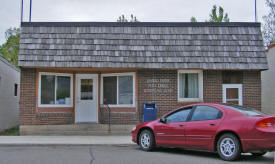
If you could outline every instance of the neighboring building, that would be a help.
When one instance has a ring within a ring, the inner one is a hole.
[[[267,61],[268,59],[269,69],[267,70],[262,72],[262,108],[263,112],[268,113],[266,114],[271,114],[275,115],[275,44],[270,44],[272,45],[268,46],[268,50],[266,51]]]
[[[14,127],[19,125],[19,98],[20,74],[20,70],[11,64],[6,60],[0,56],[0,131]]]
[[[71,124],[85,122],[108,123],[108,112],[104,103],[110,104],[112,124],[135,124],[142,121],[143,102],[157,102],[158,116],[177,107],[192,103],[203,102],[222,102],[233,103],[261,110],[261,71],[268,69],[266,57],[259,23],[145,23],[85,22],[65,22],[61,23],[39,22],[21,23],[22,29],[21,33],[19,63],[21,70],[21,92],[20,115],[21,125],[28,125]]]

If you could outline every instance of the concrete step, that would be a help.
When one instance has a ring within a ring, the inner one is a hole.
[[[135,125],[111,125],[111,133],[109,133],[108,128],[108,124],[73,124],[69,125],[26,125],[20,126],[20,135],[50,135],[48,136],[57,135],[81,135],[85,136],[90,135],[131,135],[131,131],[134,126],[135,128]]]

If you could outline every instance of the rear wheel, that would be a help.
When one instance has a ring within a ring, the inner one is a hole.
[[[154,149],[155,147],[155,141],[153,133],[149,130],[144,130],[140,133],[139,140],[139,144],[142,150],[146,151],[150,151]]]
[[[222,159],[227,161],[231,161],[235,160],[239,158],[241,154],[241,148],[239,139],[234,135],[229,133],[222,135],[219,139],[217,145],[217,150],[219,155]]]
[[[266,154],[268,152],[266,151],[259,151],[255,152],[251,152],[252,155],[255,156],[262,156]]]

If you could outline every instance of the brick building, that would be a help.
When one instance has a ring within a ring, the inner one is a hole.
[[[261,110],[261,71],[268,69],[267,62],[260,29],[260,24],[256,23],[152,23],[148,22],[138,23],[92,22],[66,22],[60,23],[38,22],[22,23],[22,30],[20,44],[19,64],[21,68],[20,111],[20,119],[21,125],[41,125],[70,124],[86,122],[107,123],[108,114],[105,104],[109,104],[111,111],[111,124],[135,124],[142,121],[143,102],[156,102],[158,109],[158,116],[177,107],[187,104],[201,102],[216,102],[233,103]]]

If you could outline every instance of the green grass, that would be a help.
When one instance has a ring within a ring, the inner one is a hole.
[[[19,126],[15,126],[17,127],[14,127],[10,129],[8,129],[4,131],[0,132],[0,136],[19,136],[20,135],[19,132]]]

